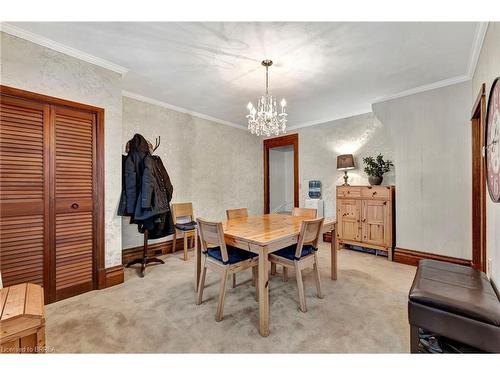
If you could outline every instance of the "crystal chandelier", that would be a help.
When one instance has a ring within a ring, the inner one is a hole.
[[[253,106],[252,102],[249,102],[247,106],[249,113],[246,117],[248,120],[248,128],[252,134],[259,136],[263,135],[267,136],[274,135],[278,135],[285,132],[287,119],[286,106],[286,102],[283,98],[280,103],[281,107],[281,113],[278,113],[276,98],[268,93],[269,80],[268,69],[274,63],[270,60],[262,60],[262,65],[266,67],[266,90],[265,94],[259,98],[257,108]]]

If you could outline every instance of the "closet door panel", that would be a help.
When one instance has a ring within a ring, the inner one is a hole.
[[[27,282],[31,282],[44,286],[48,282],[44,270],[45,255],[48,243],[48,182],[45,173],[48,167],[47,153],[45,145],[48,136],[49,106],[38,103],[5,96],[1,96],[0,109],[0,266],[3,284],[7,286]]]
[[[93,273],[94,229],[94,208],[93,203],[94,197],[95,123],[94,114],[55,107],[54,114],[54,149],[55,177],[53,189],[55,193],[54,209],[55,213],[55,272],[56,300],[61,299],[93,289],[94,278]]]

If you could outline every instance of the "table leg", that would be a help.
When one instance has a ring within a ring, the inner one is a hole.
[[[337,280],[337,269],[338,263],[337,259],[336,238],[335,227],[333,227],[331,231],[331,279],[333,280]]]
[[[198,291],[199,277],[200,279],[201,269],[201,247],[200,240],[196,238],[195,240],[195,279],[195,283],[194,288],[196,293]],[[197,238],[198,234],[196,232],[195,235]]]
[[[262,336],[267,337],[269,334],[269,295],[268,284],[269,280],[268,269],[268,251],[267,247],[262,247],[259,253],[258,272],[258,279],[259,301],[259,331]]]

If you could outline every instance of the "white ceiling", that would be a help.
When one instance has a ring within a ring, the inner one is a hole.
[[[265,70],[260,64],[261,60],[269,58],[275,62],[270,71],[270,92],[279,98],[285,97],[288,103],[289,126],[294,127],[317,123],[370,111],[372,102],[424,86],[432,87],[467,79],[481,40],[481,25],[477,23],[454,23],[448,22],[428,23],[256,23],[170,23],[98,22],[92,23],[60,22],[30,23],[9,23],[19,28],[129,69],[124,76],[124,90],[136,94],[231,123],[245,126],[246,104],[264,92]]]

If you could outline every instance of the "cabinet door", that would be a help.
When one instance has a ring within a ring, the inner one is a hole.
[[[30,282],[45,286],[47,279],[44,273],[44,264],[48,225],[48,198],[45,186],[47,182],[44,172],[47,168],[47,158],[44,141],[48,134],[49,107],[42,104],[9,97],[1,95],[0,105],[0,263],[3,285],[8,286],[21,283]]]
[[[387,242],[388,214],[387,216],[388,201],[368,200],[363,200],[362,221],[362,234],[363,238],[362,241],[371,244],[386,246]]]
[[[347,240],[360,241],[361,234],[360,233],[360,222],[361,200],[339,199],[337,201],[338,206],[337,209],[338,226],[339,238],[342,240]]]
[[[86,112],[57,107],[54,107],[54,142],[55,156],[54,161],[55,178],[54,182],[55,202],[55,287],[57,300],[88,291],[93,289],[93,261],[94,239],[93,213],[94,187],[95,120],[93,114]]]

